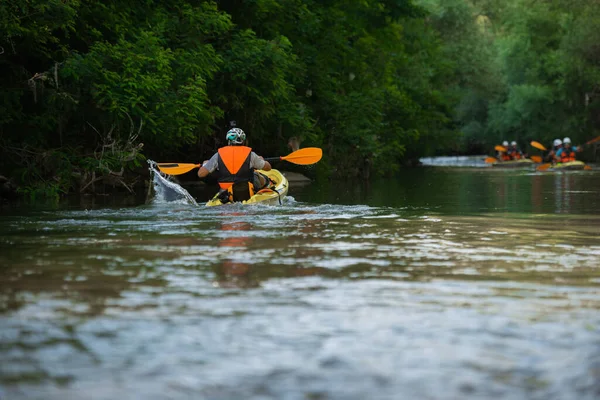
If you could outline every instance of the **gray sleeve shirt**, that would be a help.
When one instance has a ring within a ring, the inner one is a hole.
[[[251,152],[250,161],[250,168],[259,169],[264,168],[265,160],[258,156],[255,152]],[[218,169],[218,152],[217,152],[202,166],[205,168],[211,173]]]
[[[217,169],[218,165],[218,153],[216,153],[202,166],[205,168],[211,173],[215,171]]]
[[[265,165],[265,160],[260,157],[255,153],[251,151],[251,155],[250,166],[252,168],[259,169],[263,169]]]

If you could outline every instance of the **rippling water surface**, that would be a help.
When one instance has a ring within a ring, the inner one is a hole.
[[[283,206],[268,206],[205,208],[176,203],[115,207],[9,210],[0,215],[0,399],[471,399],[597,399],[600,395],[600,188],[598,175],[539,176],[523,173],[441,172],[421,170],[390,185],[378,184],[366,188],[356,184],[296,188]],[[557,179],[570,184],[557,189]]]

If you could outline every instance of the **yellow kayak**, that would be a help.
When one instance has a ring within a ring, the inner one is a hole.
[[[531,167],[533,163],[534,164],[532,160],[530,159],[518,159],[520,160],[502,161],[498,161],[492,164],[493,167],[508,168],[516,168]]]
[[[247,200],[240,203],[244,204],[262,203],[265,204],[282,204],[283,200],[287,194],[289,185],[288,180],[282,173],[275,169],[271,169],[270,171],[259,170],[259,172],[269,177],[274,183],[269,188],[263,189]],[[220,206],[226,204],[233,204],[231,203],[222,203],[218,196],[218,192],[213,198],[206,203],[206,206]]]
[[[547,169],[548,170],[583,170],[585,167],[585,163],[581,161],[574,161],[563,163],[558,163],[554,165]]]

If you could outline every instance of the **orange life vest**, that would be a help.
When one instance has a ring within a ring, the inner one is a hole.
[[[253,170],[250,166],[252,148],[245,146],[227,146],[218,149],[218,163],[219,173],[218,182],[221,189],[227,190],[230,194],[230,201],[241,201],[246,200],[253,195]]]
[[[509,146],[507,153],[506,152],[507,156],[508,154],[509,160],[517,160],[521,159],[521,154],[517,149],[510,147]]]
[[[571,162],[576,160],[575,152],[573,150],[569,149],[563,148],[563,152],[562,150],[561,155],[560,162],[563,163]]]

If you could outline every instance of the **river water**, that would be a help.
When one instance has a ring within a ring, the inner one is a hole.
[[[391,181],[317,183],[292,186],[284,206],[233,206],[214,208],[156,200],[152,204],[87,202],[50,207],[5,208],[0,213],[0,399],[560,399],[596,399],[600,397],[600,172],[542,173],[475,168],[422,168],[406,170]],[[211,194],[190,190],[200,204]]]

